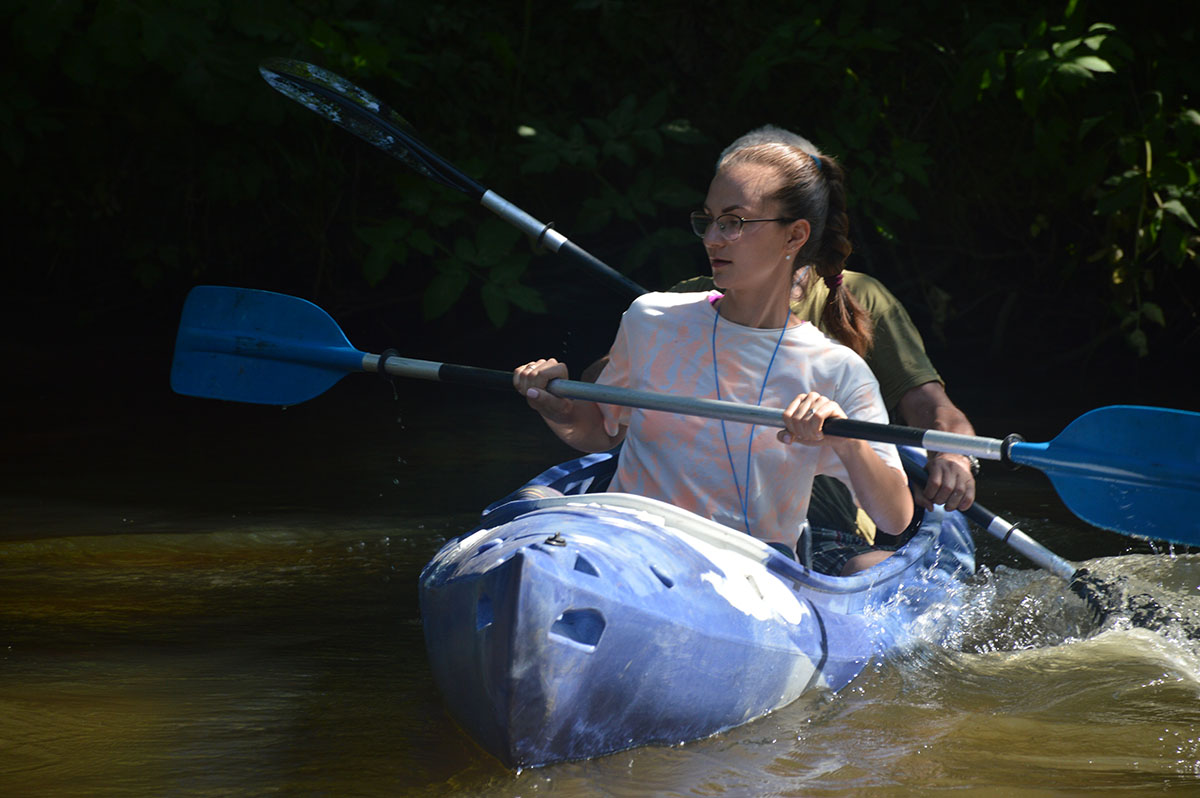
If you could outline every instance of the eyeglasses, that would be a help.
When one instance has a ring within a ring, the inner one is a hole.
[[[709,215],[699,212],[693,212],[690,216],[692,230],[698,236],[703,238],[711,225],[715,224],[720,235],[728,241],[734,241],[740,237],[744,225],[752,223],[769,222],[790,222],[796,220],[789,218],[755,219],[747,219],[731,214],[724,214],[714,218]]]

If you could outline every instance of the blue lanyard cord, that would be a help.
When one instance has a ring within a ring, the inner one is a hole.
[[[745,481],[746,489],[744,495],[740,485],[729,442],[725,422],[722,418],[720,422],[725,447],[747,534],[752,534],[748,516],[748,510],[753,437],[757,425],[751,425],[749,433],[747,448]],[[757,403],[761,406],[769,376],[790,321],[791,312],[789,307],[788,313],[765,372]],[[718,371],[716,339],[717,323],[720,316],[719,312],[714,305],[714,318],[711,341],[714,380],[716,387],[716,399],[721,400],[720,380]]]

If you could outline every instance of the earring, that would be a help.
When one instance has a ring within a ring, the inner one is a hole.
[[[791,259],[791,255],[786,255],[785,258],[785,260],[789,260]]]

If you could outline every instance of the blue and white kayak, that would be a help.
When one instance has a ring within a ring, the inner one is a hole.
[[[852,681],[870,661],[906,645],[918,632],[925,640],[950,626],[961,580],[974,572],[974,545],[961,514],[936,511],[895,555],[866,571],[844,578],[814,572],[752,537],[663,502],[626,493],[582,493],[613,466],[605,455],[590,455],[552,469],[530,482],[571,495],[540,497],[528,488],[487,508],[480,527],[445,544],[420,577],[420,601],[430,665],[452,716],[480,745],[510,767],[527,767],[596,756],[650,743],[679,743],[702,738],[762,716],[817,688],[837,691]]]

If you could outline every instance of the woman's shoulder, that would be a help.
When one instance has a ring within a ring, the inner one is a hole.
[[[789,339],[803,346],[808,357],[821,359],[829,367],[836,367],[854,370],[864,370],[870,374],[870,369],[864,359],[852,349],[823,332],[812,323],[805,321],[791,331]]]
[[[719,292],[713,291],[685,292],[651,292],[640,296],[630,305],[630,310],[642,313],[686,312],[707,311],[714,299],[720,296]]]

